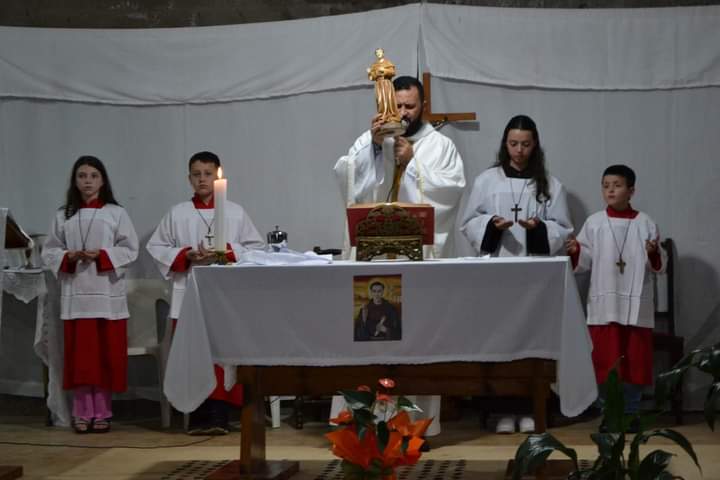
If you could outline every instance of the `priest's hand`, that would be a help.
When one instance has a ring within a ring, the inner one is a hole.
[[[380,128],[383,124],[382,119],[381,121],[382,115],[378,114],[372,118],[371,127],[372,142],[378,146],[382,146],[384,137],[378,134]]]
[[[646,240],[646,242],[645,247],[648,254],[656,254],[658,251],[659,246],[658,245],[658,239],[654,239],[656,240]]]
[[[81,257],[82,251],[78,251],[70,250],[66,252],[66,257],[69,262],[75,262],[81,259]]]
[[[518,222],[522,227],[528,230],[531,230],[535,228],[539,225],[540,221],[538,218],[534,217],[527,220],[525,220],[519,219]]]
[[[403,167],[407,165],[413,157],[414,153],[412,144],[406,137],[398,136],[400,137],[395,137],[394,150],[396,165]]]
[[[567,239],[565,243],[566,252],[570,255],[574,255],[578,252],[579,248],[579,243],[576,238],[573,234],[570,234]]]
[[[495,227],[499,230],[503,231],[508,229],[513,225],[513,221],[505,219],[504,217],[496,216],[494,217],[493,217],[492,221]]]

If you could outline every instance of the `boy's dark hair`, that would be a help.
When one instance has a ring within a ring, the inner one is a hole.
[[[82,206],[82,196],[76,184],[76,175],[79,168],[85,165],[95,168],[101,175],[103,183],[98,193],[98,199],[105,204],[110,204],[119,205],[114,196],[110,181],[105,167],[101,160],[94,156],[85,155],[78,158],[72,167],[68,189],[66,193],[66,202],[61,208],[65,214],[65,218],[68,219],[74,215]]]
[[[628,187],[634,187],[636,182],[636,175],[634,171],[629,167],[625,165],[620,164],[607,167],[603,173],[603,179],[605,176],[612,175],[619,176],[625,178]]]
[[[417,78],[409,76],[401,76],[396,78],[393,82],[393,84],[395,91],[402,90],[409,90],[413,87],[417,88],[421,105],[424,101],[424,89],[421,83]]]
[[[213,163],[216,167],[220,167],[221,165],[219,157],[215,154],[209,151],[203,151],[194,154],[190,159],[188,166],[189,170],[195,162]]]

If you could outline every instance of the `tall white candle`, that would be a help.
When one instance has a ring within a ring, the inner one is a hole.
[[[227,179],[222,178],[222,168],[218,167],[218,179],[214,180],[214,211],[215,233],[215,251],[225,251],[226,247],[225,230],[226,230],[225,211],[225,207],[227,196]]]

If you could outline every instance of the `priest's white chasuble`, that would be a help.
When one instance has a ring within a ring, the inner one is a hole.
[[[451,247],[447,243],[448,236],[454,228],[457,206],[465,186],[464,168],[462,159],[451,140],[437,131],[429,124],[425,123],[414,135],[408,138],[412,144],[414,154],[401,177],[398,197],[398,201],[412,203],[427,203],[435,208],[435,240],[431,255],[437,257],[452,256]],[[346,155],[339,158],[335,165],[334,170],[346,204],[388,202],[393,180],[395,166],[393,138],[386,138],[381,148],[374,148],[370,131],[366,131],[355,142]],[[346,252],[349,251],[346,232]]]

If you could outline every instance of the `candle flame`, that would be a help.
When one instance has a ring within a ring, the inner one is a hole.
[[[217,175],[218,173],[218,179],[222,179],[223,177],[222,167],[218,167]]]

